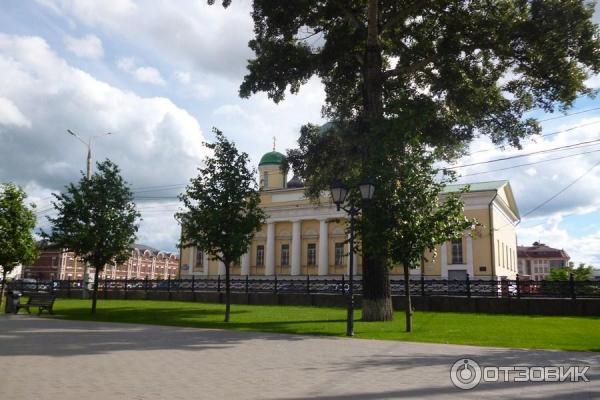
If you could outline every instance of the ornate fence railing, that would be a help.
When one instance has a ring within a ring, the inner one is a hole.
[[[411,294],[417,296],[444,296],[526,298],[536,297],[559,298],[600,298],[600,281],[576,281],[572,279],[564,281],[536,281],[519,279],[515,280],[476,280],[472,279],[460,280],[430,279],[423,277],[410,280]],[[230,279],[231,292],[240,293],[279,293],[302,294],[346,294],[349,288],[346,276],[332,277],[316,277],[310,276],[290,278],[272,277],[241,277],[237,276]],[[225,292],[225,281],[222,276],[184,279],[149,280],[129,279],[116,280],[102,279],[98,282],[99,291],[148,292],[157,291],[180,292]],[[54,280],[46,281],[28,279],[7,282],[8,289],[30,292],[38,291],[68,293],[81,289],[81,281],[69,280]],[[400,279],[390,279],[392,295],[404,295],[405,289],[404,281]],[[354,294],[362,294],[362,280],[354,280]]]

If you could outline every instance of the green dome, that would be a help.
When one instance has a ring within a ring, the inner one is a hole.
[[[272,151],[267,153],[263,155],[259,163],[259,166],[266,165],[281,165],[285,158],[283,154],[276,151]]]

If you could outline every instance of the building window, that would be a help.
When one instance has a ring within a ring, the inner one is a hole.
[[[284,266],[288,266],[289,264],[289,245],[287,244],[282,244],[281,247],[281,265]]]
[[[269,186],[268,175],[268,171],[264,171],[263,174],[263,188],[267,188]]]
[[[256,251],[256,266],[264,266],[264,246],[262,245],[258,245]]]
[[[307,265],[313,266],[316,265],[316,244],[312,243],[309,243],[307,249]]]
[[[462,243],[462,239],[455,239],[451,241],[452,247],[452,264],[463,264]]]
[[[344,243],[335,243],[335,265],[343,265],[344,263]]]

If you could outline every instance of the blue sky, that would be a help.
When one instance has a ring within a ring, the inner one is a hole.
[[[235,1],[229,9],[207,6],[205,1],[77,0],[4,0],[0,14],[0,114],[0,181],[16,181],[25,187],[33,201],[38,204],[40,226],[45,227],[45,215],[50,214],[49,195],[76,178],[85,165],[85,150],[81,143],[66,134],[68,128],[86,136],[111,131],[114,135],[98,139],[93,147],[95,159],[111,158],[120,165],[127,180],[134,186],[143,216],[139,236],[140,242],[167,250],[174,250],[179,229],[172,217],[178,203],[173,198],[190,178],[206,153],[201,142],[212,139],[211,127],[215,126],[222,130],[257,162],[262,154],[270,150],[275,135],[279,152],[295,146],[300,126],[306,122],[323,123],[320,112],[324,99],[323,89],[317,79],[313,79],[296,95],[276,106],[261,93],[249,99],[239,99],[237,92],[245,71],[246,60],[252,56],[246,44],[253,35],[249,1]],[[554,200],[523,220],[518,229],[519,244],[528,244],[536,240],[567,250],[576,261],[600,264],[600,166]],[[530,166],[464,177],[461,182],[510,179],[522,215],[587,171],[600,159],[600,152]],[[599,138],[600,110],[543,122],[544,133],[564,130],[556,135],[527,142],[522,152],[512,149],[479,152],[461,160],[461,164],[487,160]],[[460,172],[466,175],[581,152],[585,149],[574,150],[464,168]],[[600,99],[581,98],[570,113],[600,107]],[[487,149],[492,145],[484,138],[473,142],[472,151]],[[600,78],[590,76],[589,85],[600,88]],[[586,147],[585,151],[600,149],[598,145]]]

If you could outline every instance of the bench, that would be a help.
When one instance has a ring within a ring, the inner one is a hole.
[[[31,313],[30,307],[38,307],[38,314],[41,314],[44,309],[48,311],[51,314],[53,314],[53,305],[55,300],[54,296],[48,293],[33,293],[28,295],[28,299],[27,303],[18,305],[16,312],[17,314],[21,308],[26,309],[28,313]]]

